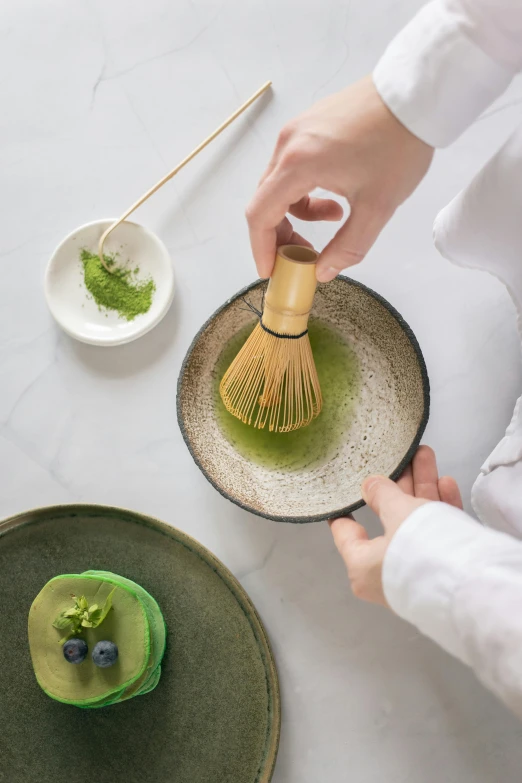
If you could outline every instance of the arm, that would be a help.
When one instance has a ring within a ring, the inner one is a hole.
[[[316,104],[283,127],[268,167],[247,210],[252,249],[260,276],[270,276],[277,244],[307,241],[295,233],[287,213],[303,220],[341,220],[343,210],[335,201],[309,196],[317,186],[345,198],[350,206],[349,216],[323,251],[316,269],[319,281],[332,280],[339,271],[362,260],[393,213],[415,189],[429,167],[434,147],[449,144],[506,88],[515,72],[522,67],[522,3],[518,0],[436,0],[424,7],[388,48],[372,76]]]
[[[461,510],[458,489],[450,478],[439,479],[433,452],[422,446],[414,459],[413,468],[400,479],[399,486],[382,477],[368,478],[363,487],[365,500],[380,517],[384,528],[384,534],[370,541],[363,528],[351,519],[340,519],[331,523],[335,542],[346,564],[354,593],[361,598],[386,605],[464,663],[470,666],[481,681],[515,712],[522,715],[522,543],[504,534],[484,528]]]
[[[522,543],[506,535],[484,528],[460,510],[439,503],[429,503],[413,513],[396,532],[386,553],[383,566],[383,587],[388,604],[398,614],[473,669],[478,678],[522,718]]]
[[[426,5],[390,44],[373,73],[373,80],[379,94],[392,113],[415,135],[433,147],[443,147],[454,141],[479,115],[484,109],[506,89],[516,72],[522,68],[522,3],[516,0],[435,0]]]

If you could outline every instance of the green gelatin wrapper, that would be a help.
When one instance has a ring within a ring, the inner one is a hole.
[[[36,597],[29,612],[28,630],[31,658],[37,681],[46,694],[57,701],[83,708],[95,708],[112,705],[149,692],[158,684],[161,674],[161,662],[165,651],[166,625],[159,606],[153,597],[139,585],[128,579],[110,572],[93,570],[78,574],[64,574],[51,579]],[[64,632],[53,627],[54,619],[72,604],[72,595],[85,596],[89,604],[102,605],[114,588],[112,607],[102,624],[95,628],[82,629],[82,637],[90,648],[87,657],[81,664],[74,666],[65,660],[60,642]],[[92,660],[91,654],[96,642],[109,639],[117,644],[119,653],[116,663],[108,668],[97,667]]]

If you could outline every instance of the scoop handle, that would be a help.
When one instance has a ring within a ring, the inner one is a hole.
[[[278,248],[274,267],[265,298],[262,322],[265,327],[278,334],[295,336],[306,332],[317,284],[316,273],[316,264],[319,254],[311,248],[295,245],[286,245]]]
[[[145,193],[133,204],[114,222],[107,228],[99,239],[98,252],[101,261],[104,267],[109,271],[114,271],[114,268],[109,268],[104,260],[103,249],[104,243],[111,232],[124,221],[140,206],[151,196],[173,177],[209,144],[270,87],[272,83],[270,80],[264,84],[244,103],[204,140],[173,169]]]

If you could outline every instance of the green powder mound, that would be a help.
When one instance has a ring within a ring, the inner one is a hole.
[[[151,306],[153,297],[156,287],[152,279],[145,281],[137,281],[136,276],[139,272],[139,268],[132,270],[125,268],[115,267],[113,272],[108,272],[102,264],[98,255],[93,254],[84,248],[81,252],[81,261],[83,266],[85,286],[100,309],[114,310],[123,318],[128,321],[132,321],[139,315],[147,313]],[[114,258],[104,255],[105,261],[110,268],[115,263]]]

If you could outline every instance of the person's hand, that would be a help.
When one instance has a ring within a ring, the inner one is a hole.
[[[247,210],[247,216],[253,253],[260,276],[265,278],[271,275],[277,246],[290,243],[310,244],[293,230],[286,214],[308,221],[330,220],[337,221],[343,217],[342,207],[335,200],[310,197],[310,192],[318,186],[347,199],[351,209],[350,215],[321,254],[317,268],[317,278],[324,282],[331,280],[343,269],[361,261],[396,208],[411,194],[426,172],[432,159],[433,149],[409,132],[395,117],[380,98],[371,78],[367,78],[319,102],[285,126],[281,132],[270,163]]]
[[[450,477],[438,477],[435,453],[428,446],[420,446],[412,462],[396,484],[383,476],[373,476],[366,479],[362,484],[363,498],[372,510],[380,517],[384,530],[384,534],[370,540],[364,528],[351,518],[342,518],[329,522],[336,546],[346,565],[353,593],[358,598],[387,606],[382,583],[382,567],[385,554],[392,537],[403,522],[416,508],[430,501],[441,501],[462,509],[462,502],[459,489],[454,479]]]

